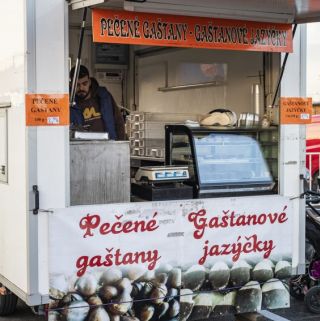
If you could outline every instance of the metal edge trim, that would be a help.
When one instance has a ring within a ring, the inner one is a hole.
[[[12,102],[1,102],[0,104],[0,108],[10,108],[12,106],[11,103]]]
[[[11,291],[19,298],[23,301],[28,305],[31,306],[45,304],[49,303],[49,295],[43,295],[39,293],[29,294],[25,293],[24,291],[7,279],[4,276],[0,275],[0,282]]]

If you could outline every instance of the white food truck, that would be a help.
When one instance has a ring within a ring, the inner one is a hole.
[[[162,0],[13,0],[0,2],[0,285],[0,315],[13,314],[18,297],[31,306],[48,305],[50,320],[97,320],[140,319],[197,320],[224,314],[242,313],[289,306],[289,293],[284,284],[286,277],[305,272],[305,201],[302,196],[305,171],[305,124],[309,122],[311,101],[306,98],[306,24],[320,19],[320,4],[314,1],[180,0],[176,1]],[[69,118],[69,70],[75,64],[80,64],[80,58],[100,84],[107,87],[123,111],[128,110],[126,125],[128,141],[117,141],[71,133]],[[79,53],[79,35],[82,43],[81,57]],[[134,183],[134,172],[139,171]]]

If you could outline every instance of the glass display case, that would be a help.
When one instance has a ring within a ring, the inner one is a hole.
[[[271,193],[275,183],[275,179],[271,172],[265,154],[273,153],[265,146],[275,146],[266,141],[271,134],[266,135],[262,134],[262,130],[254,129],[227,128],[215,127],[190,127],[183,125],[168,125],[166,128],[166,165],[188,165],[190,176],[189,184],[193,185],[195,198],[229,195],[230,192],[234,195]],[[261,143],[259,142],[260,136],[265,140]]]

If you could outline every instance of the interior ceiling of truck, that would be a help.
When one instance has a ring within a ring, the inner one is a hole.
[[[285,23],[303,23],[320,21],[320,0],[222,0],[174,0],[132,0],[128,1],[118,0],[67,0],[74,10],[88,6],[105,7],[123,9],[132,11],[161,13],[219,18],[229,19],[250,20]]]

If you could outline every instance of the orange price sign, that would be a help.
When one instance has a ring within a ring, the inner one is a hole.
[[[307,124],[311,123],[312,119],[312,98],[288,97],[284,97],[280,99],[280,124]]]
[[[69,125],[69,94],[26,94],[25,98],[26,114],[26,126],[60,126]]]

